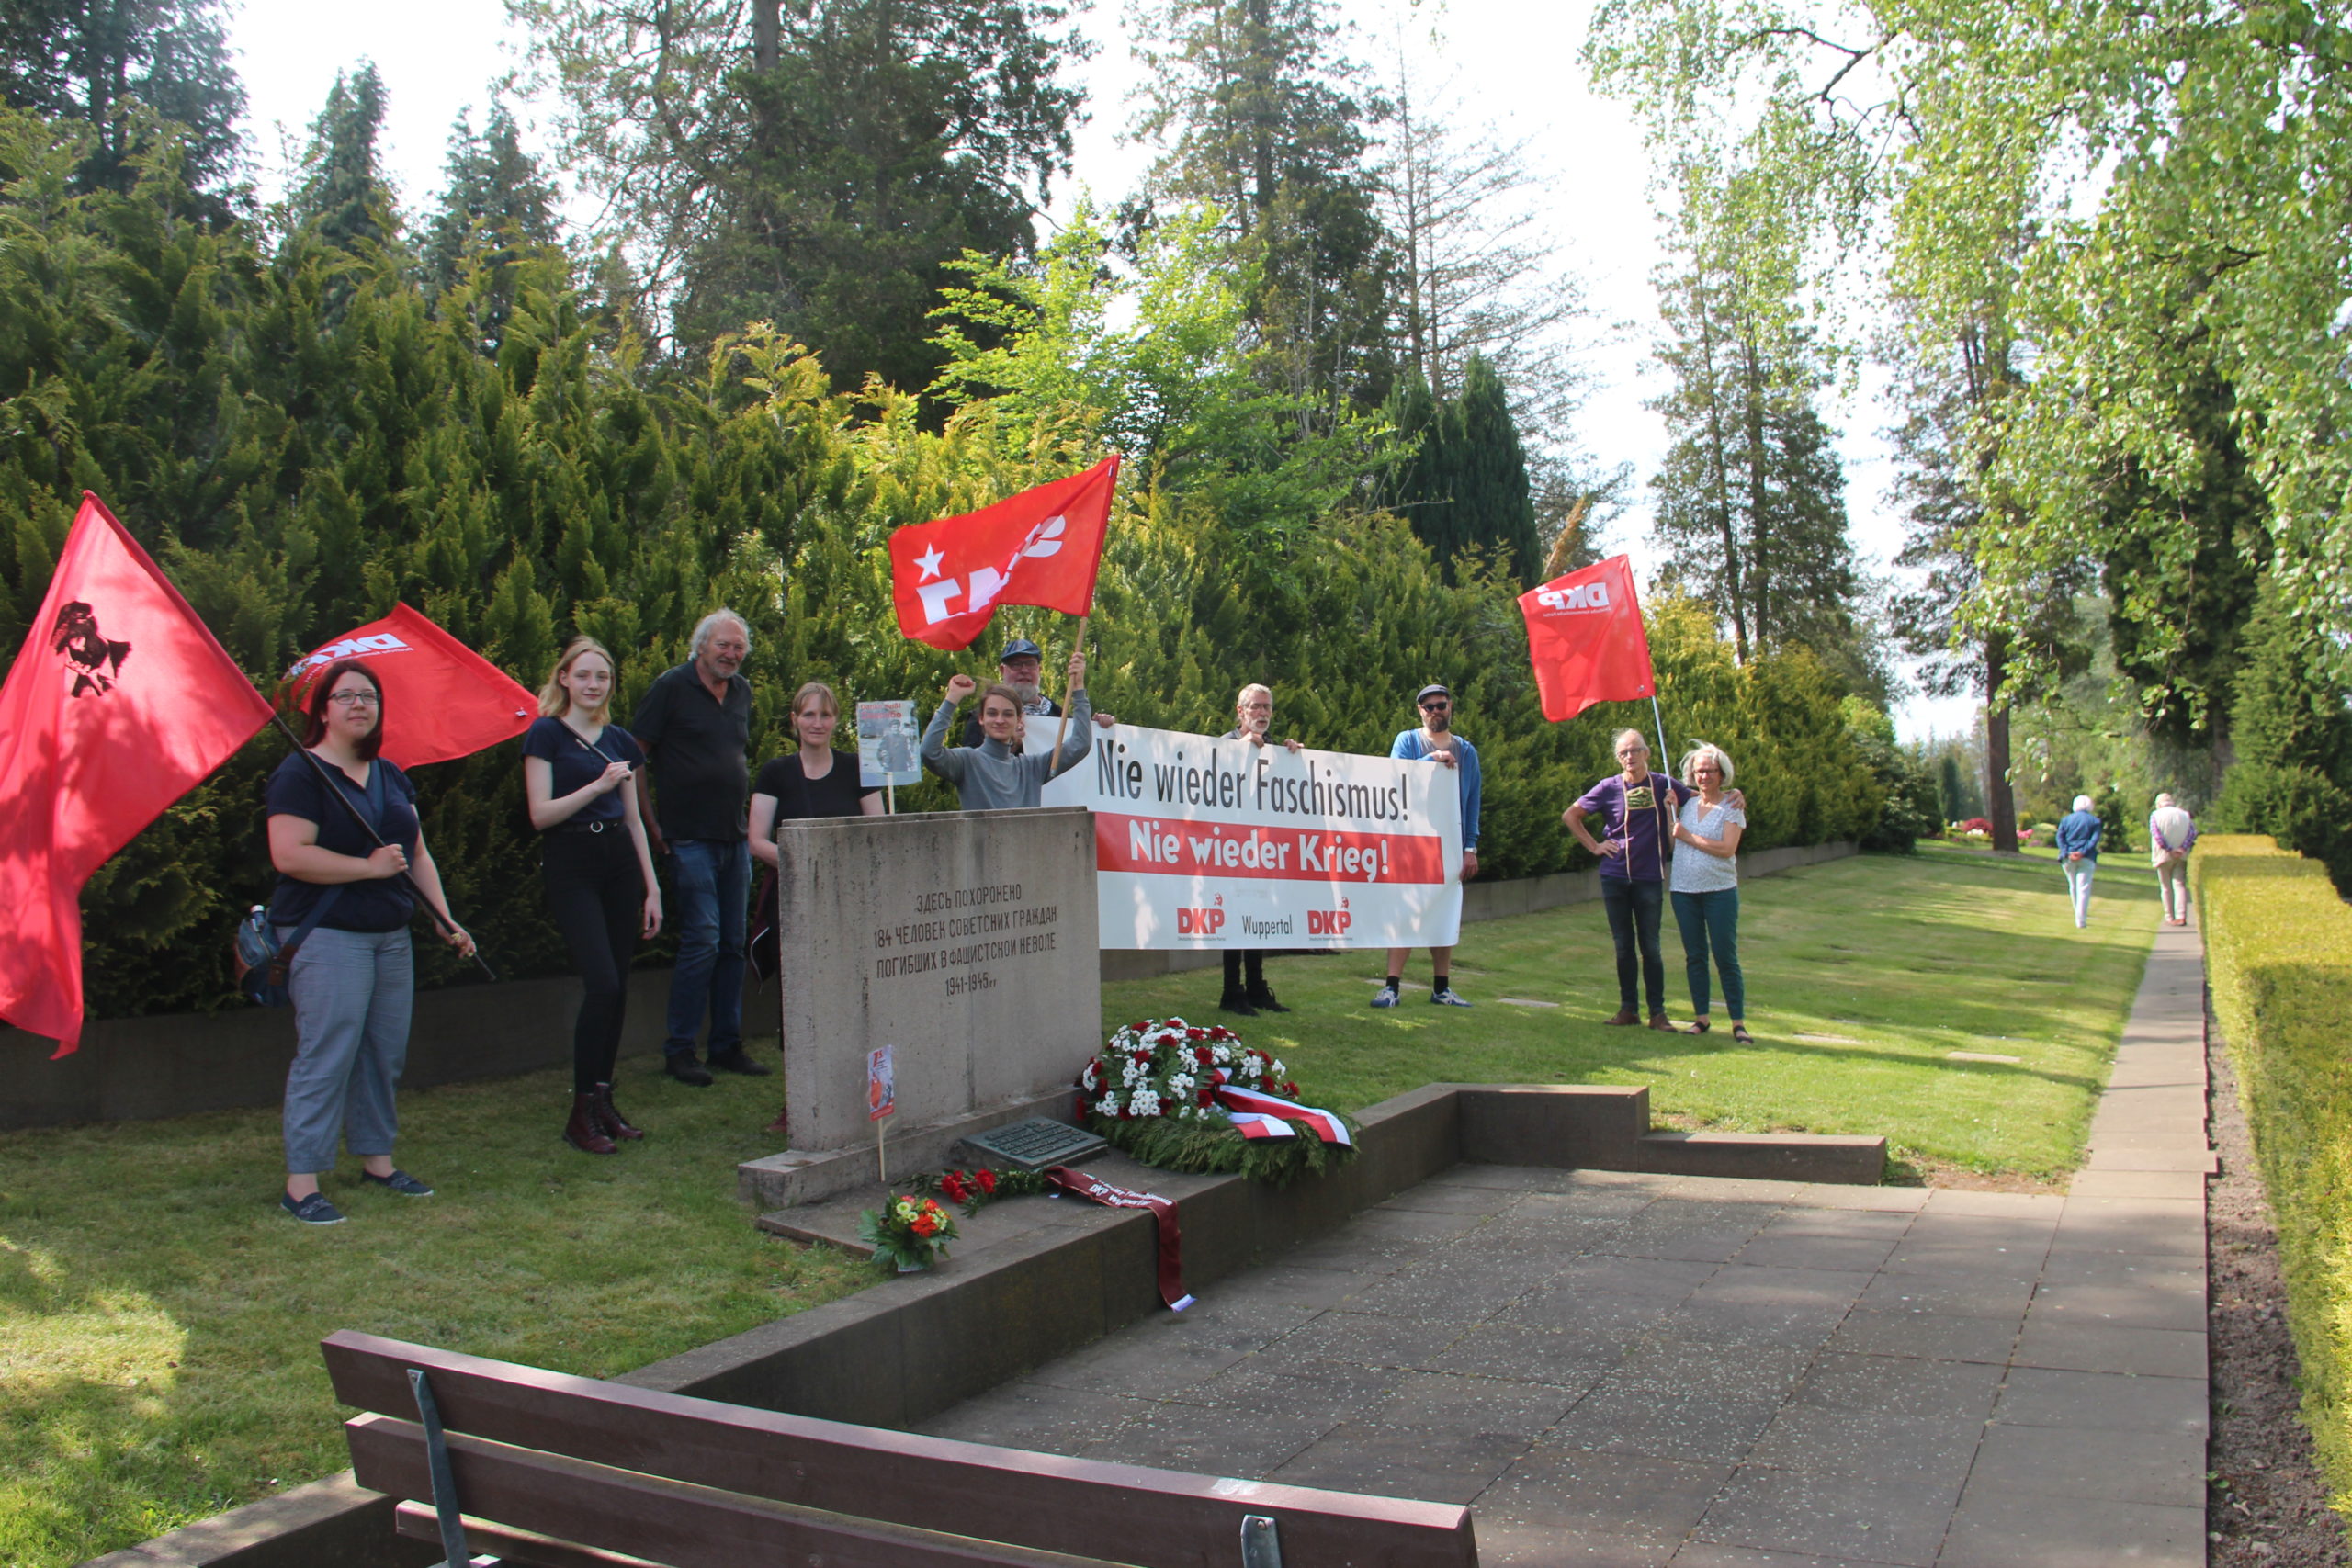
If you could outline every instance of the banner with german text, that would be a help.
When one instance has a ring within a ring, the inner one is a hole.
[[[1454,774],[1442,763],[1283,748],[1124,725],[1096,732],[1089,758],[1044,787],[1044,805],[1088,807],[1094,814],[1101,946],[1108,949],[1376,948],[1453,944],[1457,939],[1462,904],[1460,795]],[[1031,717],[1026,747],[1050,751],[1057,719]]]

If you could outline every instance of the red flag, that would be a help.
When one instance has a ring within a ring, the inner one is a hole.
[[[146,553],[94,495],[85,495],[28,640],[0,687],[0,1018],[60,1043],[57,1057],[76,1050],[84,1021],[80,892],[89,876],[150,822],[242,746],[271,716],[268,704]]]
[[[1544,716],[1554,723],[1572,718],[1595,703],[1647,697],[1655,694],[1654,675],[1628,558],[1622,555],[1546,582],[1519,597],[1528,633],[1532,659]]]
[[[1080,474],[1025,491],[975,513],[899,528],[890,538],[896,610],[903,636],[943,649],[965,649],[987,629],[998,604],[1038,605],[1084,616],[1091,607],[1119,462],[1115,456]]]
[[[304,702],[311,682],[328,665],[345,658],[366,660],[387,694],[381,754],[403,769],[467,756],[521,734],[537,715],[537,697],[419,612],[402,604],[387,616],[319,647],[288,670],[286,680],[292,702]]]

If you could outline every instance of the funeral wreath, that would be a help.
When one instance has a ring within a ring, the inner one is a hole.
[[[1343,1116],[1298,1102],[1299,1087],[1287,1077],[1284,1064],[1223,1026],[1195,1026],[1180,1018],[1138,1021],[1117,1031],[1080,1074],[1078,1111],[1091,1130],[1143,1164],[1180,1171],[1235,1171],[1279,1184],[1352,1156],[1354,1126]]]
[[[873,1261],[904,1273],[927,1269],[935,1258],[946,1257],[945,1244],[958,1235],[954,1215],[933,1198],[909,1194],[891,1197],[881,1211],[864,1211],[860,1216],[860,1237],[874,1247]]]

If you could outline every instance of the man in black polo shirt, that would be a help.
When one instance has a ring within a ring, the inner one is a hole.
[[[666,671],[647,689],[629,728],[649,758],[654,786],[655,816],[672,863],[674,889],[672,909],[680,944],[669,998],[664,1070],[683,1083],[706,1088],[714,1080],[695,1056],[695,1037],[707,1011],[709,1065],[748,1076],[766,1076],[770,1069],[747,1056],[741,1036],[750,861],[744,820],[750,784],[747,756],[752,698],[749,682],[738,672],[750,649],[748,626],[736,613],[722,609],[707,615],[694,630],[691,660]]]

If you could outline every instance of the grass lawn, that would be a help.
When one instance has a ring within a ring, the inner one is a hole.
[[[340,1423],[316,1345],[335,1328],[356,1328],[588,1375],[613,1375],[849,1292],[873,1277],[856,1258],[766,1238],[734,1195],[734,1163],[775,1151],[760,1128],[775,1114],[777,1081],[729,1078],[704,1091],[668,1083],[638,1057],[623,1064],[620,1105],[652,1135],[616,1158],[582,1156],[557,1140],[570,1093],[570,1069],[403,1094],[400,1163],[439,1189],[426,1201],[361,1190],[353,1161],[325,1189],[351,1223],[306,1228],[275,1208],[282,1168],[276,1108],[0,1135],[0,1564],[59,1568],[347,1466]]]
[[[1683,1127],[1887,1135],[1903,1174],[1933,1174],[1942,1167],[2047,1179],[2077,1164],[2090,1113],[2150,949],[2159,915],[2153,873],[2144,863],[2101,863],[2090,928],[2077,931],[2056,864],[1932,848],[1913,858],[1861,856],[1744,885],[1739,942],[1755,1047],[1733,1045],[1717,996],[1713,1033],[1698,1037],[1600,1025],[1617,1007],[1613,951],[1599,902],[1465,927],[1453,983],[1476,1004],[1469,1011],[1429,1005],[1427,953],[1414,953],[1399,1009],[1370,1008],[1383,959],[1370,953],[1273,960],[1268,977],[1292,1014],[1232,1021],[1247,1042],[1280,1054],[1311,1101],[1351,1111],[1432,1080],[1647,1084],[1655,1120]],[[1111,1021],[1171,1013],[1218,1020],[1215,970],[1105,987]],[[1668,911],[1664,933],[1669,1013],[1690,1018],[1679,938]],[[1952,1050],[2018,1057],[2015,1065],[1949,1061]]]
[[[316,1342],[347,1326],[589,1375],[612,1375],[846,1293],[873,1278],[860,1260],[763,1237],[734,1194],[733,1165],[770,1152],[775,1080],[727,1079],[705,1091],[667,1083],[641,1057],[624,1064],[621,1104],[654,1135],[618,1158],[589,1159],[559,1144],[568,1070],[404,1094],[401,1163],[441,1190],[423,1201],[360,1190],[353,1164],[326,1188],[353,1223],[322,1230],[298,1226],[275,1209],[279,1152],[275,1108],[0,1136],[0,1564],[59,1568],[345,1466],[345,1447]],[[1243,1021],[1246,1039],[1279,1051],[1316,1101],[1352,1111],[1430,1080],[1647,1083],[1655,1115],[1682,1125],[1886,1134],[1912,1168],[2051,1176],[2071,1168],[2156,924],[2153,877],[2143,863],[2103,866],[2092,929],[2075,931],[2055,866],[1933,849],[1914,859],[1865,857],[1754,882],[1743,890],[1742,947],[1757,1045],[1600,1026],[1615,1003],[1611,952],[1598,903],[1469,928],[1454,973],[1476,1010],[1436,1010],[1420,989],[1393,1012],[1369,1009],[1378,954],[1276,960],[1269,973],[1294,1014]],[[1105,987],[1105,1022],[1173,1012],[1213,1017],[1217,976],[1211,970]],[[1666,937],[1671,1010],[1688,1016],[1671,919]],[[1952,1049],[2017,1055],[2018,1066],[1951,1063]],[[1425,954],[1407,977],[1427,983]]]

